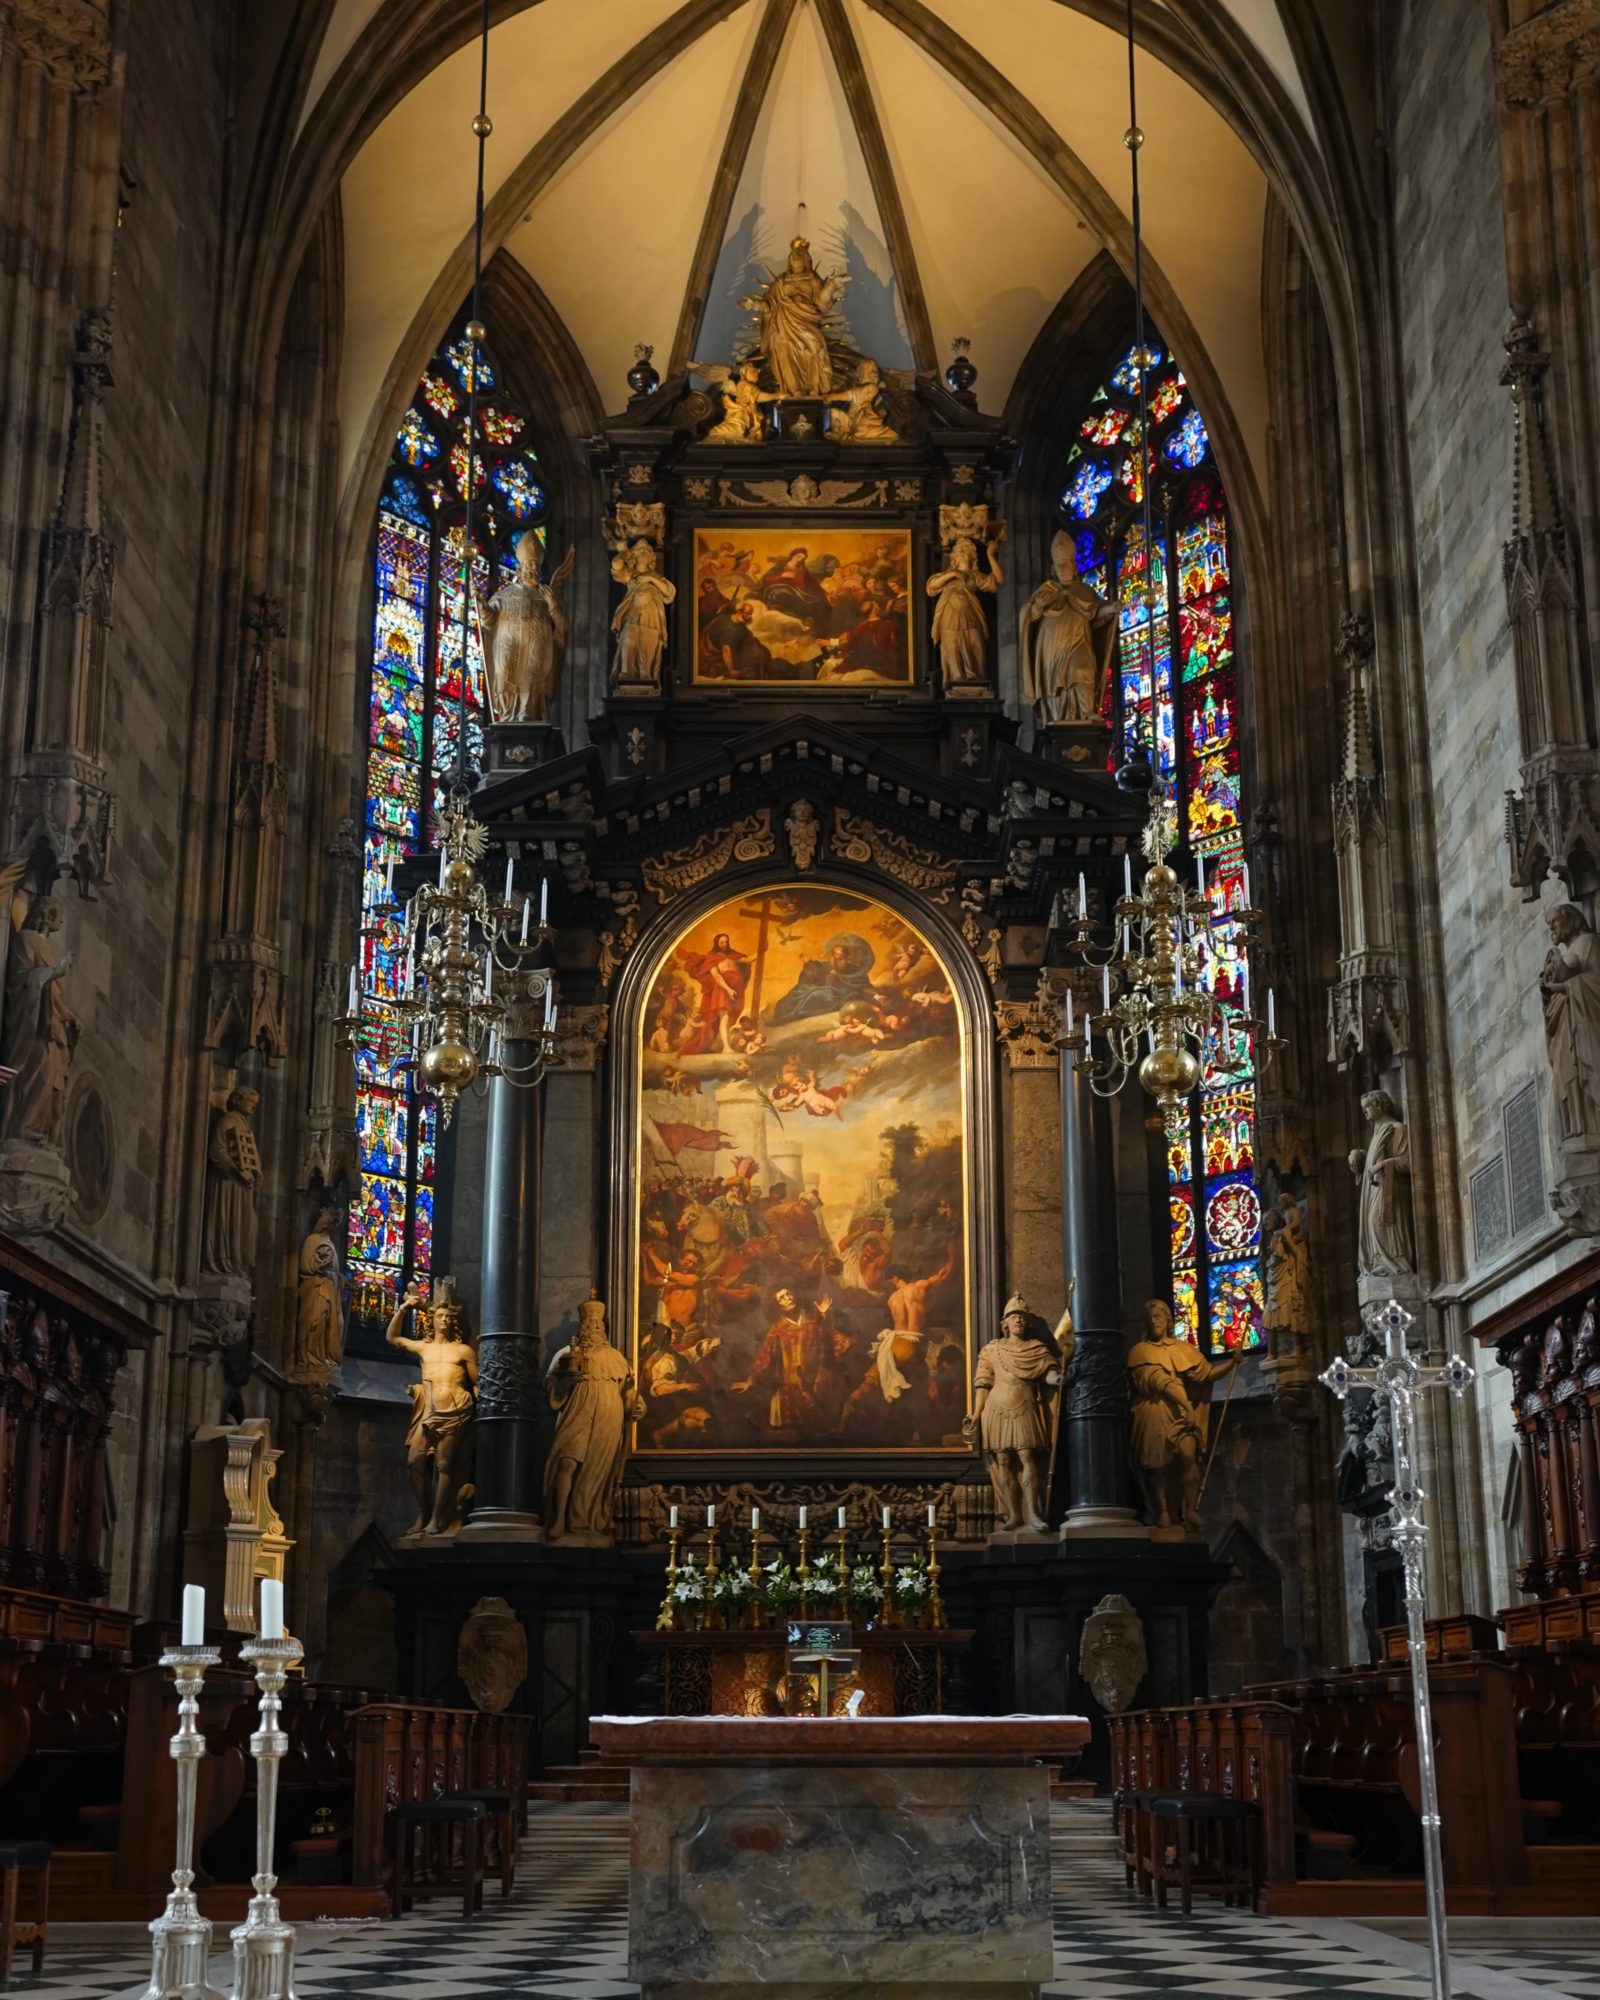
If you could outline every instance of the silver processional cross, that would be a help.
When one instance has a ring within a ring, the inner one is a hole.
[[[1389,1496],[1393,1511],[1392,1539],[1403,1559],[1409,1655],[1416,1731],[1432,2000],[1451,2000],[1437,1781],[1426,1648],[1424,1554],[1428,1533],[1423,1514],[1424,1495],[1418,1477],[1414,1403],[1419,1392],[1444,1387],[1460,1399],[1476,1375],[1473,1368],[1454,1354],[1441,1368],[1424,1368],[1409,1351],[1406,1337],[1414,1316],[1394,1300],[1364,1309],[1365,1324],[1384,1344],[1384,1356],[1375,1366],[1353,1366],[1341,1356],[1319,1378],[1342,1402],[1353,1388],[1367,1388],[1386,1399],[1391,1407],[1394,1457],[1394,1483]]]

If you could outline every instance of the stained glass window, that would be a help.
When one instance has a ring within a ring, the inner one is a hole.
[[[1118,714],[1126,746],[1146,744],[1160,782],[1174,802],[1189,874],[1203,861],[1214,920],[1201,979],[1228,1007],[1247,999],[1243,935],[1225,917],[1246,903],[1239,720],[1227,509],[1206,426],[1184,376],[1157,342],[1147,338],[1143,359],[1131,343],[1090,402],[1067,455],[1060,507],[1075,538],[1081,575],[1118,608]],[[1166,1138],[1174,1306],[1180,1330],[1215,1353],[1261,1341],[1261,1202],[1254,1151],[1255,1085],[1253,1054],[1243,1035],[1228,1035],[1203,1049],[1201,1085],[1191,1100],[1169,1116]],[[1147,377],[1148,411],[1140,409],[1141,374]],[[1149,538],[1145,526],[1145,481],[1149,482]]]
[[[514,569],[516,542],[525,531],[543,536],[547,491],[525,437],[528,421],[511,403],[494,360],[458,335],[440,347],[396,431],[393,461],[379,503],[374,552],[373,642],[368,699],[362,950],[363,1020],[357,1048],[357,1189],[348,1225],[351,1302],[356,1326],[380,1331],[407,1283],[432,1275],[434,1190],[438,1159],[436,1105],[413,1088],[410,1049],[395,1001],[402,996],[407,952],[403,926],[386,915],[389,867],[433,846],[433,824],[456,760],[462,683],[462,608],[468,396],[475,372],[480,395],[494,389],[497,401],[478,407],[472,571],[480,595]],[[469,630],[466,665],[468,761],[481,768],[486,712],[482,656],[475,620]]]

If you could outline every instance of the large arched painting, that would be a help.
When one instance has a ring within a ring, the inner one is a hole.
[[[960,1450],[969,1371],[967,1119],[962,1011],[944,966],[926,938],[894,910],[870,897],[799,883],[736,896],[695,922],[664,955],[645,997],[638,1054],[635,1351],[645,1412],[636,1430],[642,1452]]]

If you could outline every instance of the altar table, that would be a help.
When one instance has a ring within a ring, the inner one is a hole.
[[[674,2000],[754,1989],[766,2000],[916,2000],[1036,2000],[1053,1960],[1048,1761],[1082,1750],[1091,1730],[1079,1716],[767,1717],[593,1717],[590,1739],[606,1758],[631,1765],[630,1976],[641,1982],[643,2000]]]

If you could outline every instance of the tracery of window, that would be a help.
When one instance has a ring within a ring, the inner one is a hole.
[[[508,400],[492,353],[471,347],[458,327],[434,355],[398,428],[377,511],[362,893],[364,1014],[356,1049],[359,1191],[351,1212],[348,1247],[352,1314],[358,1322],[381,1326],[411,1280],[426,1283],[432,1274],[434,1199],[439,1139],[436,1104],[414,1089],[410,1048],[394,1006],[403,976],[402,926],[384,916],[390,867],[433,846],[433,826],[456,758],[462,678],[462,589],[467,481],[474,478],[472,569],[479,595],[515,571],[515,547],[524,531],[544,537],[547,494],[527,436],[527,418]],[[465,667],[469,763],[481,766],[486,705],[481,651],[475,618],[470,626]],[[476,441],[465,435],[474,369],[477,377]]]
[[[1191,868],[1203,856],[1212,910],[1219,917],[1247,903],[1227,505],[1204,422],[1177,362],[1151,340],[1147,344],[1149,441],[1142,440],[1139,352],[1132,344],[1091,401],[1070,450],[1059,505],[1076,538],[1080,574],[1119,608],[1119,704],[1126,746],[1143,741],[1174,807]],[[1181,1332],[1217,1353],[1261,1344],[1261,1203],[1254,1158],[1256,1081],[1253,1053],[1240,1033],[1233,1062],[1215,1045],[1205,1048],[1200,1090],[1168,1119],[1167,1141],[1174,1303]],[[1203,980],[1225,1003],[1243,1003],[1249,981],[1241,931],[1226,923],[1215,926]],[[1143,522],[1144,481],[1150,481],[1150,547]]]

